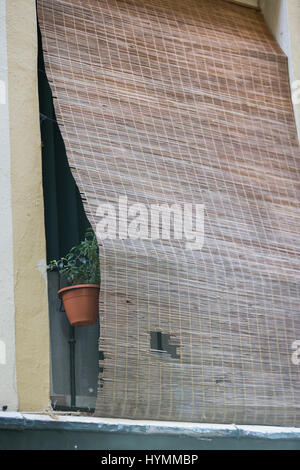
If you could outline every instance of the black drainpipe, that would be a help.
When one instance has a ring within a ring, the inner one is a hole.
[[[76,342],[75,335],[75,327],[71,326],[70,327],[69,340],[68,340],[70,347],[70,386],[71,404],[71,408],[76,407],[76,389],[75,360],[75,346]]]

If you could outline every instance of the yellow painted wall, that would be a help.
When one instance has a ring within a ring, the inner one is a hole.
[[[37,30],[35,0],[7,0],[6,7],[8,73],[8,94],[10,125],[11,174],[14,276],[16,347],[16,370],[19,411],[42,411],[49,405],[49,335],[46,266],[46,260],[41,160],[41,144],[39,122],[37,71]]]
[[[6,4],[6,0],[0,0],[0,169],[1,167],[0,176],[0,410],[5,409],[13,411],[18,408],[15,359],[15,319],[14,290],[13,279],[14,275],[13,256],[13,243],[11,191],[11,162],[9,122],[7,57]]]

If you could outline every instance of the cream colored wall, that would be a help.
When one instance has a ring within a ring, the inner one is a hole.
[[[12,209],[11,170],[11,160],[9,122],[8,89],[7,54],[6,27],[6,0],[0,0],[0,169],[1,167],[0,176],[0,411],[6,407],[8,411],[17,409],[16,363],[15,348],[15,320],[14,287],[13,281],[14,273],[13,246]]]
[[[289,29],[290,47],[291,75],[291,83],[293,95],[293,101],[294,107],[299,140],[300,140],[300,0],[287,0],[288,20]]]
[[[258,8],[258,4],[259,0],[225,0],[232,3],[236,3],[242,5],[248,6],[256,8]]]
[[[299,139],[300,139],[300,45],[300,0],[260,0],[260,7],[267,23],[272,33],[282,49],[288,57],[289,73],[296,125]]]
[[[49,404],[49,337],[46,262],[43,198],[42,189],[41,146],[39,119],[37,76],[37,30],[35,0],[6,0],[7,55],[8,61],[8,99],[9,103],[11,186],[14,267],[13,277],[14,287],[16,347],[16,368],[19,411],[44,410]]]
[[[241,0],[241,4],[242,2],[243,4],[255,7],[258,7],[258,0]]]
[[[262,12],[269,27],[273,35],[284,52],[289,56],[290,50],[289,38],[288,23],[287,8],[287,4],[286,0],[261,0],[260,5]]]

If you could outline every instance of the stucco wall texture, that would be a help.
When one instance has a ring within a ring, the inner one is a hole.
[[[17,409],[17,403],[16,374],[15,361],[15,328],[14,305],[13,272],[14,268],[13,261],[12,222],[11,181],[10,143],[9,128],[9,108],[8,104],[7,87],[8,78],[7,67],[6,26],[5,16],[6,10],[6,4],[5,0],[0,0],[0,114],[0,225],[1,229],[0,252],[0,258],[1,262],[0,269],[0,410],[5,409]]]
[[[41,144],[39,122],[37,74],[37,26],[35,0],[8,0],[6,4],[8,74],[8,91],[10,131],[12,213],[14,268],[15,329],[16,339],[16,367],[18,398],[18,409],[28,411],[43,410],[49,405],[49,338],[45,240],[41,158]]]

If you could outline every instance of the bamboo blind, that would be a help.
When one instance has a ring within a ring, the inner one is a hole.
[[[298,199],[300,155],[290,98],[287,59],[269,33],[260,13],[219,0],[38,0],[38,14],[47,72],[55,99],[55,107],[73,174],[83,196],[86,211],[94,230],[98,221],[96,210],[99,203],[117,203],[119,196],[127,196],[130,203],[203,203],[205,207],[205,236],[202,250],[186,250],[182,242],[169,240],[104,240],[100,245],[101,276],[99,389],[95,414],[101,416],[225,423],[283,425],[300,425],[300,366],[292,363],[292,343],[300,337],[299,238],[300,216]],[[170,344],[176,345],[177,357],[150,349],[151,331],[169,335]]]

